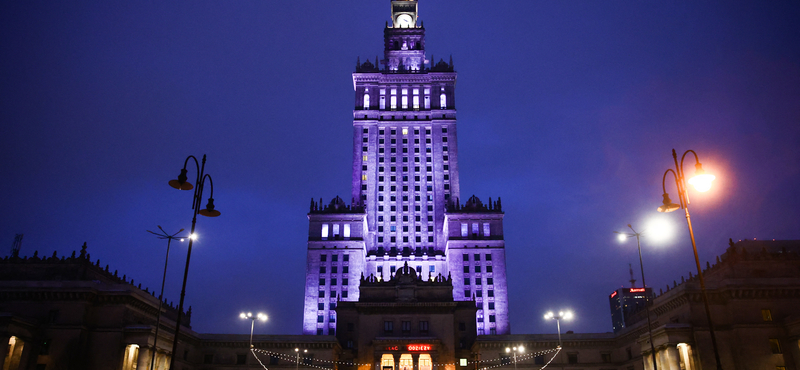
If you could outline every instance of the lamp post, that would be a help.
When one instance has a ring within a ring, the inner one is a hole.
[[[560,330],[560,320],[570,320],[574,317],[571,311],[561,311],[556,315],[551,311],[544,315],[544,319],[555,319],[557,322],[558,335],[559,345],[559,349],[562,345]]]
[[[243,319],[247,319],[251,320],[250,344],[250,348],[253,348],[253,338],[254,324],[256,320],[267,321],[268,318],[266,314],[260,313],[254,316],[251,312],[246,313],[242,312],[239,317]]]
[[[521,346],[511,347],[512,348],[506,347],[506,353],[512,352],[513,350],[513,358],[514,366],[515,370],[517,369],[517,353],[518,353],[522,354],[524,350],[524,347],[520,345]]]
[[[640,241],[641,232],[636,232],[629,223],[627,226],[632,230],[632,233],[627,233],[615,231],[613,232],[619,234],[621,239],[624,238],[636,237],[639,256],[641,273],[642,277],[642,281],[645,291],[645,300],[646,298],[645,306],[647,319],[649,338],[651,347],[651,351],[653,364],[653,369],[658,370],[656,360],[656,353],[654,348],[651,325],[651,321],[649,313],[649,307],[648,303],[649,299],[646,289],[647,288],[645,278],[643,267],[642,256]]]
[[[695,242],[688,206],[690,204],[686,187],[687,182],[695,187],[698,192],[704,192],[710,189],[712,182],[716,177],[705,173],[697,155],[693,150],[687,150],[682,156],[679,165],[676,152],[673,148],[672,153],[675,165],[675,170],[667,169],[662,177],[663,205],[657,208],[659,212],[671,212],[681,208],[685,209],[685,215],[687,222],[703,299],[706,314],[716,363],[716,369],[721,370],[722,368],[713,325],[704,280]],[[666,190],[665,185],[667,174],[671,172],[675,178],[679,200],[679,204],[672,203]],[[683,161],[688,153],[693,153],[696,162],[695,165],[696,170],[695,176],[686,181],[683,169]]]
[[[217,217],[221,213],[215,209],[213,202],[213,181],[210,175],[204,173],[204,168],[206,160],[206,154],[202,159],[202,164],[198,162],[197,158],[190,154],[185,161],[184,166],[179,175],[177,180],[170,180],[169,185],[175,189],[184,190],[192,190],[194,187],[194,192],[192,205],[193,215],[184,273],[173,342],[171,359],[169,369],[175,369],[174,363],[177,356],[177,350],[180,327],[182,319],[186,285],[193,242],[196,238],[195,231],[195,227],[198,214],[208,217]],[[187,165],[190,159],[194,161],[197,171],[195,186],[187,181]],[[205,209],[200,209],[206,178],[209,182],[210,186],[210,196]]]
[[[157,315],[157,321],[153,346],[153,349],[151,357],[151,369],[155,368],[154,364],[156,355],[158,336],[160,325],[161,313],[163,302],[163,297],[169,254],[171,241],[175,239],[183,241],[185,237],[175,236],[185,230],[181,229],[172,235],[168,234],[159,224],[158,228],[162,231],[158,233],[148,230],[147,231],[155,235],[160,239],[167,239],[168,241],[166,254],[164,272],[162,278],[161,291],[159,297],[159,305]]]
[[[300,369],[299,368],[299,356],[300,350],[299,348],[295,348],[296,356],[296,370]],[[308,352],[308,350],[307,349],[303,349],[303,352],[304,354]]]

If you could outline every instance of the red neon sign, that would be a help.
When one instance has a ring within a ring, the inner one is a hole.
[[[617,292],[618,291],[614,291],[610,296],[610,298],[612,298],[616,296]]]
[[[388,346],[384,348],[386,349],[384,350],[389,351],[395,351],[399,350],[398,346]]]
[[[431,345],[427,344],[410,344],[406,347],[408,351],[431,351],[432,347]]]
[[[631,293],[638,292],[645,292],[645,288],[631,288],[630,291]]]

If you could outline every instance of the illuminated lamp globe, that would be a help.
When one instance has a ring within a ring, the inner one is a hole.
[[[628,236],[622,233],[617,232],[615,233],[618,233],[618,239],[621,243],[622,242],[626,241],[627,237]]]
[[[179,190],[189,190],[193,189],[193,185],[187,181],[187,169],[182,169],[180,174],[177,180],[171,180],[167,183],[172,187]]]
[[[702,167],[701,163],[696,163],[696,169],[695,176],[689,179],[688,182],[689,184],[693,185],[698,192],[704,192],[708,191],[711,187],[713,180],[715,180],[715,176],[710,174],[705,173]]]
[[[662,206],[658,207],[658,211],[661,212],[665,213],[674,211],[681,208],[682,207],[678,204],[672,203],[671,199],[667,193],[663,193],[663,202]]]
[[[201,215],[208,217],[216,217],[220,215],[221,213],[215,209],[213,202],[213,198],[209,198],[208,203],[206,207],[206,209],[200,210],[198,213]]]

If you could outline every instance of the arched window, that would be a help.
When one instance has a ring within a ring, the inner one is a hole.
[[[370,106],[370,98],[368,93],[365,93],[363,97],[363,108],[364,110],[368,110]]]
[[[446,109],[447,105],[447,101],[446,96],[444,93],[441,93],[440,98],[440,108],[442,109]]]

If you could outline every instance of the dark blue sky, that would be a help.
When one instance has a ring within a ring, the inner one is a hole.
[[[350,196],[353,94],[351,76],[357,57],[373,59],[382,52],[382,29],[389,16],[389,0],[325,2],[301,0],[286,2],[245,1],[99,2],[0,2],[0,158],[0,243],[9,251],[15,233],[25,233],[22,254],[69,254],[86,240],[92,257],[153,289],[160,285],[165,243],[144,231],[162,225],[168,230],[189,229],[191,193],[172,190],[165,182],[176,177],[186,156],[208,154],[207,172],[213,176],[219,219],[199,219],[186,300],[194,308],[193,327],[198,332],[247,333],[246,323],[237,318],[240,310],[265,311],[271,318],[257,333],[300,333],[309,198]],[[718,176],[713,189],[704,195],[692,191],[692,216],[702,261],[723,253],[729,238],[800,239],[800,46],[800,5],[796,2],[648,2],[444,1],[420,0],[420,16],[427,28],[427,55],[447,59],[452,54],[459,77],[456,94],[462,196],[503,197],[512,333],[555,332],[555,326],[541,318],[547,309],[572,308],[578,318],[563,329],[600,333],[612,330],[607,295],[628,281],[628,263],[637,260],[635,243],[618,244],[612,233],[630,223],[642,230],[660,204],[662,173],[672,165],[671,148],[697,150],[706,170]],[[676,226],[673,240],[659,244],[643,239],[647,281],[657,290],[695,269],[685,219],[677,212],[665,216]],[[177,303],[185,249],[174,247],[166,296]]]

